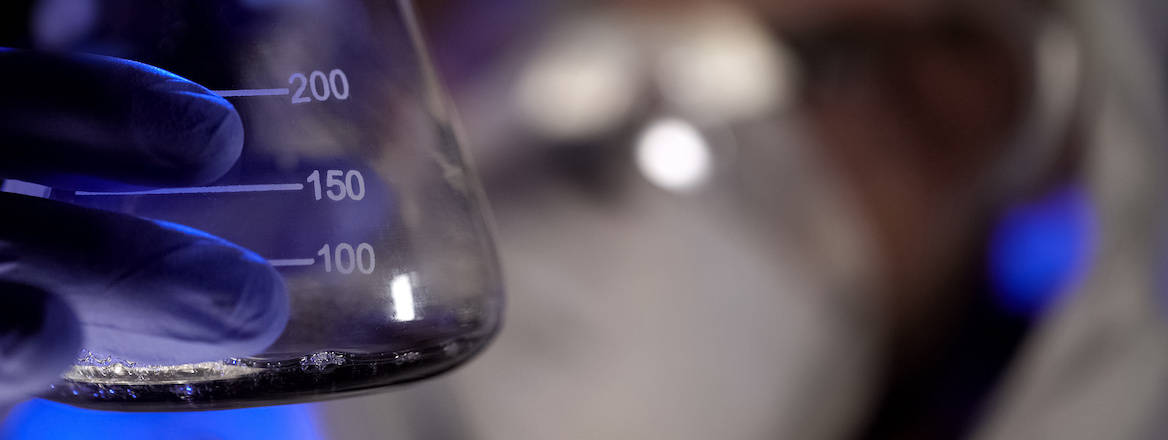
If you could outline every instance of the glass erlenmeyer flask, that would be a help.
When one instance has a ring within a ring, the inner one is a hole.
[[[431,376],[458,365],[483,348],[500,325],[502,288],[485,207],[475,176],[469,170],[409,1],[341,0],[317,1],[241,0],[178,0],[165,2],[94,1],[84,31],[72,34],[71,48],[143,62],[177,73],[229,99],[242,117],[246,135],[243,156],[228,175],[208,186],[120,192],[45,191],[46,197],[75,204],[178,223],[215,234],[259,253],[281,271],[291,296],[292,317],[281,338],[262,355],[188,365],[144,365],[111,353],[85,353],[63,380],[50,388],[45,397],[81,406],[125,410],[211,409],[312,400],[353,393]]]

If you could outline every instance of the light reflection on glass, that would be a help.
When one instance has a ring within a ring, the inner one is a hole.
[[[392,306],[393,320],[402,322],[411,321],[417,319],[416,307],[414,299],[413,284],[412,277],[408,274],[401,274],[394,277],[390,283],[390,291],[392,302]]]

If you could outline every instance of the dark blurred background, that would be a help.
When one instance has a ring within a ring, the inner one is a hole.
[[[1168,8],[1155,1],[868,0],[708,1],[443,0],[419,2],[433,47],[494,210],[509,296],[505,329],[491,348],[471,364],[446,376],[384,394],[253,414],[249,427],[266,420],[307,438],[482,439],[1025,438],[1161,438],[1168,434],[1162,415],[1168,402],[1168,350],[1160,270],[1163,243],[1164,69]],[[17,439],[20,421],[70,409],[36,402],[14,412],[6,432]]]

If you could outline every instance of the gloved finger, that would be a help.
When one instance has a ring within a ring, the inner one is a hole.
[[[0,282],[0,403],[17,399],[44,389],[50,383],[56,380],[75,358],[81,346],[81,332],[77,319],[67,304],[59,298],[35,287],[16,283]]]
[[[52,54],[0,48],[0,145],[0,176],[24,180],[64,189],[85,190],[105,190],[123,188],[115,183],[149,186],[192,185],[206,183],[224,175],[239,157],[244,140],[241,119],[231,104],[201,86],[163,70],[140,63],[102,56]]]
[[[34,285],[61,296],[74,309],[84,329],[85,348],[148,364],[190,363],[254,354],[263,350],[279,336],[289,316],[288,300],[281,276],[262,258],[233,244],[186,227],[13,194],[0,194],[0,280]]]

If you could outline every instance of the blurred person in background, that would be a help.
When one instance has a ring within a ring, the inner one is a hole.
[[[480,7],[458,2],[433,3],[431,29],[497,213],[511,296],[507,329],[483,359],[449,378],[398,394],[325,407],[326,415],[387,404],[399,409],[394,432],[424,438],[1156,438],[1162,436],[1168,369],[1159,281],[1163,140],[1162,47],[1150,27],[1165,9],[1151,2],[930,1],[534,2],[511,0]]]

